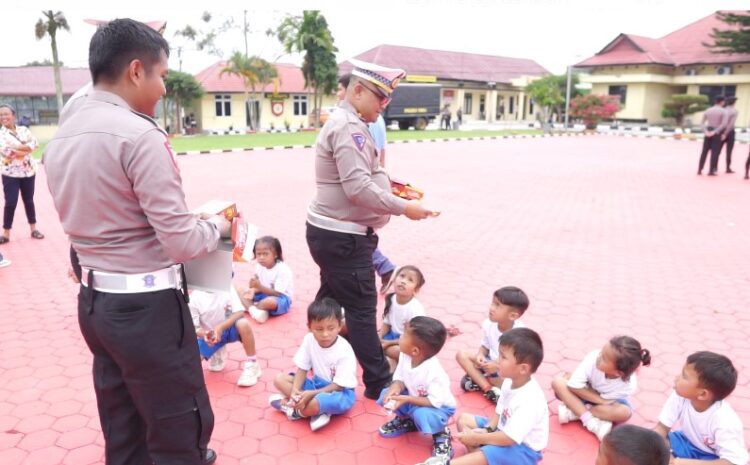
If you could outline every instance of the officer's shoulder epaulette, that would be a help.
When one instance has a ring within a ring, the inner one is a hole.
[[[166,136],[167,136],[167,134],[165,130],[161,128],[155,120],[149,116],[131,109],[131,113],[138,116],[148,122],[161,132]]]

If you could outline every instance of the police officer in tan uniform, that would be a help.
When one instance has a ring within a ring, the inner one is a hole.
[[[721,137],[725,127],[727,118],[724,108],[725,96],[716,96],[714,105],[703,113],[702,126],[704,133],[704,139],[699,161],[698,175],[701,175],[707,158],[709,150],[711,154],[709,165],[709,176],[717,176],[718,162],[722,141]]]
[[[216,250],[220,236],[229,235],[229,223],[219,216],[200,220],[187,210],[180,175],[165,134],[151,118],[157,101],[164,95],[169,45],[157,32],[142,23],[122,18],[100,27],[91,39],[89,62],[94,87],[74,113],[70,114],[44,152],[49,188],[64,229],[80,259],[82,275],[78,307],[79,324],[85,340],[93,354],[93,377],[105,447],[106,465],[211,464],[217,455],[207,447],[214,423],[187,303],[184,275],[180,263]]]
[[[389,366],[383,353],[377,332],[376,315],[377,293],[372,257],[378,242],[376,230],[386,225],[392,215],[404,215],[413,220],[419,220],[435,214],[416,201],[408,201],[392,194],[388,176],[379,163],[377,150],[368,128],[368,123],[374,122],[390,102],[391,94],[404,74],[403,70],[387,68],[351,59],[354,66],[344,100],[323,127],[316,141],[315,152],[316,194],[308,209],[306,238],[312,257],[320,268],[321,285],[316,298],[333,297],[345,308],[350,342],[362,368],[366,398],[377,399],[383,387],[390,382]]]

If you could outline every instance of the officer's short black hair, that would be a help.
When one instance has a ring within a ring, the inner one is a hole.
[[[543,359],[543,345],[540,336],[534,331],[528,328],[515,328],[502,334],[499,339],[499,347],[509,347],[512,351],[517,363],[524,363],[529,364],[532,373],[536,372]]]
[[[116,19],[99,27],[92,37],[89,48],[89,66],[93,84],[103,81],[114,82],[129,65],[136,58],[142,62],[147,73],[151,71],[153,65],[160,60],[162,51],[169,57],[169,46],[166,40],[155,30],[143,23],[130,19]]]
[[[529,299],[526,293],[518,287],[512,286],[505,286],[495,291],[493,295],[500,302],[518,311],[522,316],[529,306]]]
[[[344,317],[341,305],[337,301],[332,298],[327,297],[320,300],[313,301],[309,306],[307,314],[308,324],[318,321],[334,318],[340,322],[342,322]]]
[[[716,401],[724,399],[732,393],[736,386],[738,374],[730,359],[722,355],[708,351],[700,351],[692,354],[687,358],[686,364],[691,365],[698,375],[700,385],[712,393]]]
[[[670,451],[666,441],[659,434],[652,430],[638,426],[627,424],[616,427],[602,440],[601,451],[609,459],[608,463],[615,465],[668,465],[671,457]]]
[[[738,97],[732,96],[726,98],[726,104],[728,105],[732,105],[736,103]]]
[[[447,338],[447,331],[442,322],[434,318],[425,316],[416,316],[409,321],[406,330],[416,339],[415,343],[425,352],[426,358],[430,358],[439,352],[442,348]]]
[[[346,89],[349,85],[351,78],[351,74],[347,73],[339,77],[338,82],[338,83],[342,85],[342,87]]]
[[[725,97],[723,95],[719,95],[715,97],[714,102],[715,104],[719,104],[725,101]]]

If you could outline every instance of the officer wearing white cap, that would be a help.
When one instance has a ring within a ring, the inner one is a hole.
[[[184,275],[180,263],[215,250],[220,236],[228,236],[230,225],[222,216],[199,220],[187,210],[179,172],[165,134],[150,117],[165,91],[164,81],[168,68],[169,44],[155,31],[144,24],[128,19],[118,19],[100,27],[90,40],[89,61],[94,88],[68,117],[44,151],[49,188],[63,227],[79,257],[83,271],[78,306],[79,326],[93,356],[93,377],[105,447],[106,465],[211,464],[217,455],[207,447],[214,421],[204,380],[185,291]]]
[[[382,388],[390,382],[389,367],[378,338],[376,320],[377,292],[372,259],[378,240],[375,230],[386,225],[392,215],[404,215],[413,220],[420,220],[435,214],[416,201],[408,201],[392,194],[388,176],[380,166],[376,147],[368,128],[368,123],[374,122],[390,102],[391,94],[405,74],[403,70],[388,68],[356,60],[350,60],[353,68],[345,99],[327,121],[316,141],[315,152],[316,194],[308,209],[306,238],[312,257],[320,268],[321,285],[316,298],[333,297],[345,308],[350,342],[362,368],[366,397],[376,400]]]

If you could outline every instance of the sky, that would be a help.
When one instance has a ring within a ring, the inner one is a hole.
[[[204,29],[200,17],[205,10],[213,14],[212,24],[218,25],[230,19],[238,26],[220,35],[217,44],[226,59],[234,51],[245,51],[241,26],[246,12],[250,29],[248,51],[250,55],[259,55],[272,62],[301,64],[301,56],[285,54],[277,39],[266,35],[266,31],[276,27],[287,14],[300,15],[303,9],[319,9],[326,18],[338,49],[337,58],[342,61],[382,44],[396,45],[532,59],[554,74],[563,74],[567,67],[596,53],[622,32],[658,38],[719,10],[750,10],[750,0],[401,0],[390,2],[358,2],[326,1],[276,0],[272,2],[215,0],[201,4],[192,1],[176,2],[165,0],[128,0],[123,2],[74,0],[56,0],[52,2],[28,0],[3,6],[3,35],[6,44],[0,54],[0,66],[19,66],[35,60],[52,59],[49,39],[37,41],[34,35],[34,25],[51,3],[67,17],[71,30],[58,32],[58,49],[64,66],[87,67],[88,44],[95,27],[84,23],[85,18],[104,19],[127,17],[143,21],[167,20],[166,37],[173,49],[170,59],[170,68],[180,69],[180,61],[175,50],[182,47],[182,71],[197,73],[222,58],[195,50],[195,46],[174,35],[187,24]]]

